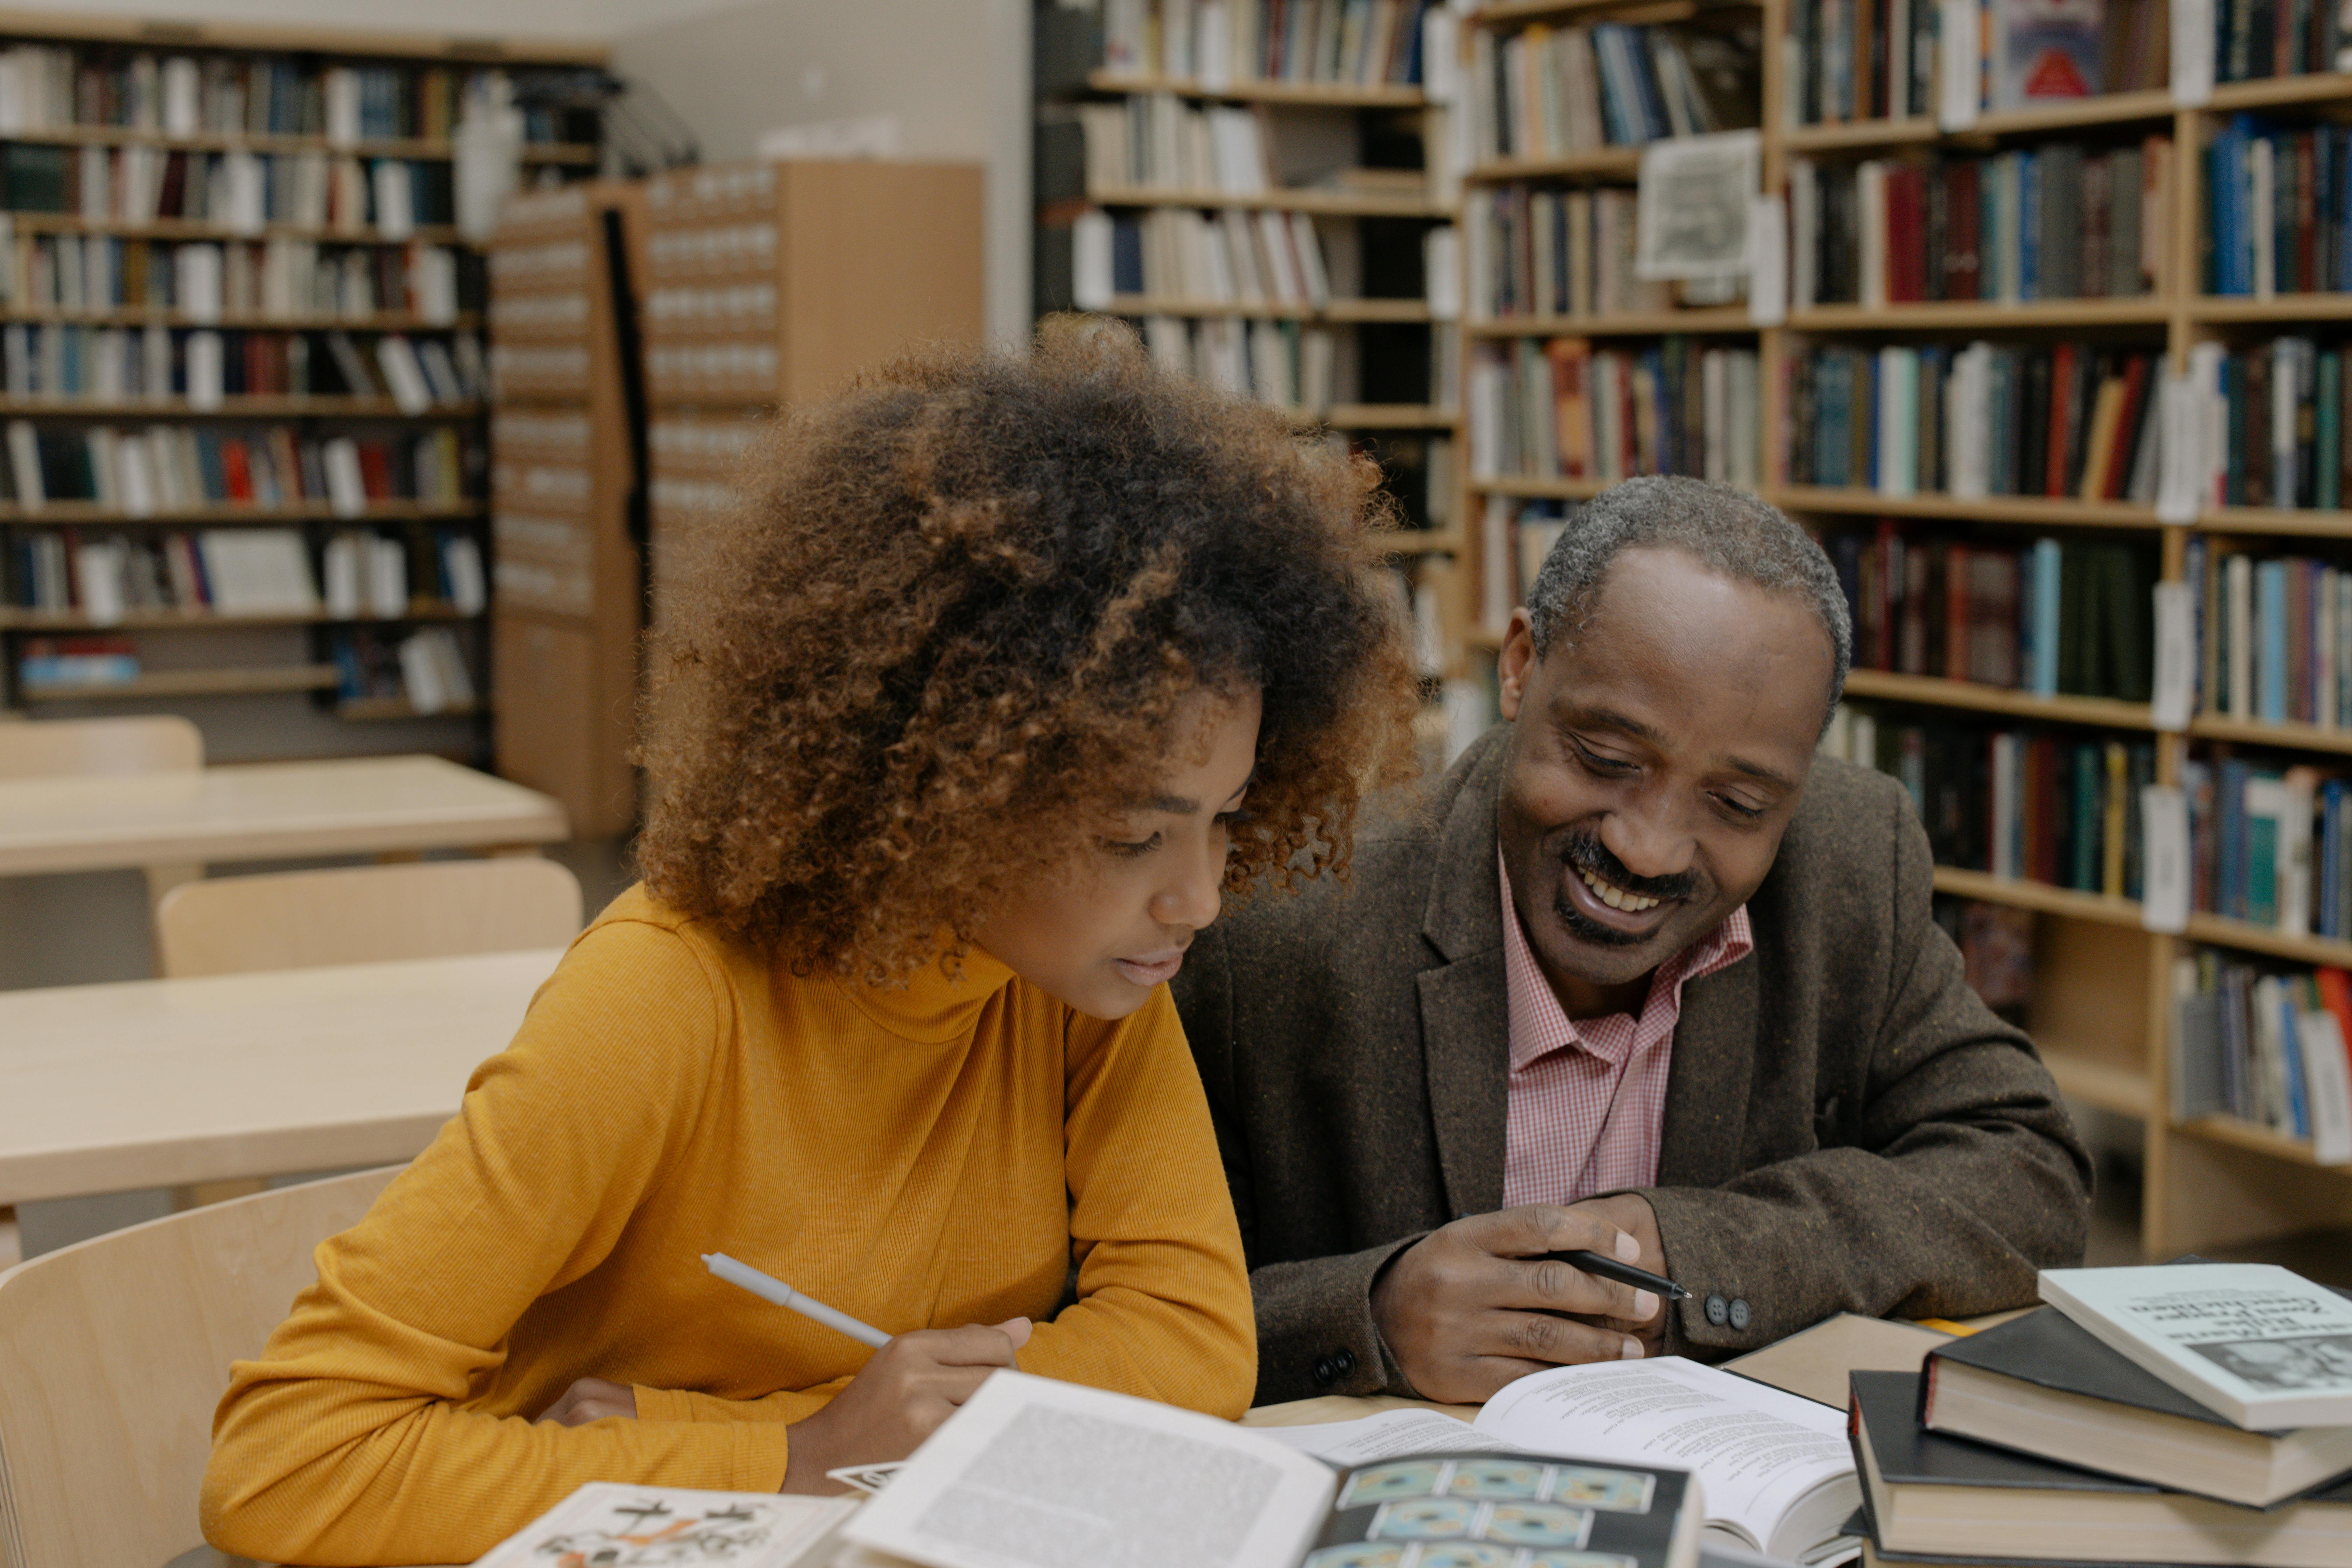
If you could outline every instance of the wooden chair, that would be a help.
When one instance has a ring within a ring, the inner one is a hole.
[[[167,978],[446,956],[564,946],[583,925],[582,890],[572,873],[558,863],[530,857],[388,865],[209,879],[181,886],[164,899],[157,912],[160,963]]]
[[[191,721],[173,716],[135,717],[31,721],[0,728],[0,779],[90,774],[117,774],[200,770],[204,764],[202,733]]]
[[[357,1221],[396,1173],[395,1166],[260,1194],[109,1234],[0,1272],[0,1568],[77,1568],[89,1563],[154,1568],[202,1546],[197,1501],[214,1413],[233,1360],[257,1354],[298,1293],[314,1280],[313,1247]]]

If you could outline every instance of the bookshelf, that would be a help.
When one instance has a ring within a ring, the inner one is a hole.
[[[2025,352],[2073,342],[2118,365],[2137,352],[2158,371],[2213,373],[2217,347],[2248,358],[2281,337],[2309,336],[2328,351],[2352,318],[2352,289],[2305,288],[2292,272],[2258,294],[2208,291],[2211,149],[2242,112],[2288,132],[2337,124],[2352,108],[2352,73],[2218,82],[2206,103],[2183,107],[2160,85],[2015,109],[1988,108],[1953,133],[1923,110],[1803,124],[1803,0],[1688,7],[1607,0],[1510,0],[1470,14],[1464,47],[1473,118],[1495,114],[1496,90],[1477,62],[1524,28],[1752,18],[1765,43],[1758,68],[1763,187],[1791,206],[1803,173],[1876,163],[1895,169],[2081,144],[2094,155],[2168,141],[2148,236],[2142,291],[2063,299],[1793,300],[1783,320],[1751,326],[1744,302],[1681,299],[1578,314],[1507,313],[1496,309],[1479,204],[1510,189],[1595,195],[1633,181],[1626,149],[1474,160],[1465,174],[1464,381],[1469,387],[1463,509],[1471,619],[1460,644],[1471,671],[1490,679],[1503,621],[1523,588],[1521,527],[1607,488],[1597,475],[1496,460],[1496,405],[1478,395],[1479,364],[1567,339],[1630,351],[1673,335],[1756,353],[1764,454],[1758,490],[1826,539],[1888,523],[1922,542],[1943,539],[1988,552],[2028,551],[2042,538],[2137,551],[2160,582],[2182,584],[2234,551],[2351,566],[2352,510],[2248,496],[2225,506],[2207,472],[2186,510],[2120,482],[2097,494],[1954,493],[1926,482],[1804,483],[1789,468],[1806,355],[1988,343]],[[2352,942],[2196,908],[2178,935],[2147,930],[2143,903],[2097,878],[2095,891],[1953,864],[1936,870],[1938,895],[2004,911],[2031,929],[2032,983],[2019,1009],[2067,1095],[2137,1125],[2144,1176],[2139,1242],[2151,1258],[2352,1223],[2352,1167],[2318,1164],[2311,1143],[2254,1121],[2175,1107],[2175,964],[2200,953],[2272,973],[2301,965],[2352,966]],[[2221,710],[2206,652],[2218,623],[2202,584],[2190,594],[2200,694],[2184,728],[2162,728],[2151,701],[1856,665],[1847,707],[1886,726],[1932,721],[2126,749],[2154,782],[2180,786],[2232,755],[2273,770],[2307,764],[2326,773],[2352,752],[2352,726]]]
[[[722,539],[742,494],[735,488],[746,457],[776,411],[829,394],[855,374],[919,343],[977,343],[983,340],[982,175],[977,163],[791,162],[715,165],[656,176],[646,183],[644,353],[647,383],[652,620],[659,626],[671,612],[667,588],[698,551]]]
[[[0,418],[12,437],[0,516],[0,715],[170,710],[195,719],[215,757],[426,750],[486,761],[490,676],[486,322],[481,251],[457,227],[457,119],[491,74],[601,68],[603,47],[331,28],[175,22],[0,9]],[[521,177],[543,184],[593,173],[600,158],[593,116],[527,114]],[[37,494],[20,472],[27,457],[42,477]]]
[[[1244,3],[1214,7],[1150,1],[1095,13],[1044,5],[1034,8],[1037,97],[1037,313],[1087,309],[1132,323],[1160,362],[1284,408],[1299,426],[1379,460],[1405,523],[1389,540],[1400,598],[1412,609],[1433,703],[1423,728],[1442,731],[1438,683],[1461,672],[1466,609],[1459,601],[1458,450],[1457,164],[1450,96],[1454,16],[1421,0],[1378,0],[1283,29],[1280,8]]]

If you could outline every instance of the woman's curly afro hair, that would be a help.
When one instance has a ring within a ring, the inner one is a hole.
[[[1256,771],[1226,874],[1228,891],[1345,868],[1360,796],[1409,773],[1414,686],[1394,598],[1380,583],[1374,528],[1388,521],[1372,464],[1298,437],[1280,415],[1155,371],[1122,329],[1055,323],[1024,357],[970,351],[913,353],[781,422],[752,463],[729,533],[705,540],[659,634],[643,753],[655,793],[637,855],[650,890],[668,904],[810,969],[884,980],[967,945],[1003,891],[1059,867],[1119,804],[1147,797],[1172,742],[1171,719],[1187,692],[1262,692]]]

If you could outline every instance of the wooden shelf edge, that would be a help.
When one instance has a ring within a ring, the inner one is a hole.
[[[2153,507],[2124,502],[2007,496],[1958,497],[1937,491],[1895,497],[1847,488],[1785,485],[1768,488],[1765,498],[1785,510],[1867,515],[1903,516],[2009,523],[2130,528],[2154,530],[2161,527]]]
[[[2289,749],[2352,753],[2352,730],[2291,721],[2275,721],[2210,713],[2194,717],[2188,731],[2191,738]]]
[[[0,9],[0,34],[60,41],[137,44],[150,49],[251,50],[322,54],[343,58],[383,57],[464,67],[554,65],[601,67],[610,62],[610,47],[602,41],[561,37],[503,39],[493,36],[275,24],[261,22],[173,21],[160,23],[133,12],[117,16],[96,16],[71,10]]]
[[[60,501],[28,510],[17,503],[0,503],[0,526],[101,527],[298,525],[306,521],[324,521],[352,525],[391,521],[478,520],[488,509],[478,503],[450,506],[435,503],[376,503],[358,514],[340,515],[328,504],[280,509],[230,507],[188,510],[176,510],[137,516],[83,501]]]
[[[1990,874],[1939,865],[1932,871],[1936,890],[1955,896],[2144,931],[2139,901],[2115,896],[2083,892],[2021,879],[1998,878]]]
[[[27,703],[128,700],[214,695],[268,694],[331,689],[340,683],[339,672],[331,664],[150,671],[126,682],[19,686],[20,694]]]
[[[1786,325],[1794,331],[2009,329],[2122,325],[2162,326],[2169,321],[2174,308],[2164,296],[2000,302],[1964,301],[1916,301],[1874,305],[1845,303],[1813,305],[1790,310]]]
[[[1113,297],[1101,313],[1126,317],[1165,316],[1182,318],[1215,317],[1322,321],[1338,323],[1377,322],[1419,323],[1432,321],[1434,314],[1424,300],[1335,299],[1321,304],[1203,300],[1131,295]]]
[[[2352,942],[2313,936],[2301,936],[2206,912],[2190,915],[2185,935],[2194,941],[2263,953],[2317,965],[2352,968]]]
[[[1439,219],[1452,217],[1454,209],[1423,197],[1391,196],[1351,192],[1309,189],[1281,189],[1238,195],[1211,190],[1181,190],[1152,187],[1124,186],[1089,189],[1086,199],[1097,206],[1171,206],[1284,210],[1336,216],[1386,216]]]
[[[2251,297],[2198,295],[2190,300],[2187,311],[2191,321],[2217,324],[2238,322],[2289,322],[2321,320],[2333,321],[2352,318],[2352,292],[2317,292]]]
[[[1211,100],[1250,101],[1305,107],[1414,109],[1425,107],[1429,101],[1423,89],[1418,85],[1273,80],[1255,78],[1210,87],[1197,79],[1153,75],[1123,75],[1097,68],[1088,72],[1085,81],[1090,89],[1108,93],[1166,93]]]
[[[2323,1165],[2315,1159],[2311,1143],[2274,1130],[2224,1114],[2216,1113],[2172,1124],[2176,1133],[2237,1147],[2281,1160],[2323,1170],[2336,1170],[2352,1176],[2352,1164]]]
[[[1845,690],[1849,697],[1912,702],[2046,721],[2153,731],[2153,714],[2149,705],[2106,699],[2065,695],[2048,696],[1979,683],[1856,668],[1849,672]]]
[[[77,616],[56,616],[16,608],[0,608],[0,633],[80,636],[137,631],[229,629],[273,626],[393,625],[410,623],[454,623],[477,618],[487,611],[469,615],[446,605],[413,605],[401,613],[389,616],[367,613],[352,616],[298,613],[229,614],[213,613],[133,612],[118,620],[101,622]]]
[[[393,400],[319,395],[282,396],[226,396],[218,405],[198,408],[182,400],[106,403],[77,398],[0,398],[0,416],[15,416],[94,418],[155,417],[222,418],[283,417],[363,417],[412,420],[469,419],[484,412],[482,404],[437,404],[415,414],[404,414]]]
[[[1642,150],[1638,147],[1612,147],[1595,151],[1546,158],[1496,160],[1472,165],[1462,176],[1466,183],[1487,184],[1544,178],[1612,180],[1631,180],[1638,174]]]
[[[1486,318],[1465,322],[1465,332],[1473,338],[1635,336],[1694,333],[1728,334],[1758,332],[1744,305],[1657,312],[1605,313],[1588,316],[1538,316]]]
[[[1533,499],[1582,500],[1591,499],[1621,481],[1582,478],[1495,475],[1473,475],[1466,483],[1471,492]]]
[[[2145,1120],[2155,1114],[2157,1104],[2154,1085],[2145,1071],[2101,1060],[2088,1051],[2070,1047],[2062,1039],[2033,1037],[2042,1059],[2063,1095],[2104,1110]]]

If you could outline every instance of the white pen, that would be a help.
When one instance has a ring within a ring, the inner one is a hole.
[[[725,1254],[702,1254],[702,1260],[712,1275],[775,1304],[784,1307],[876,1349],[888,1344],[891,1336],[835,1308],[811,1299],[782,1282]]]

